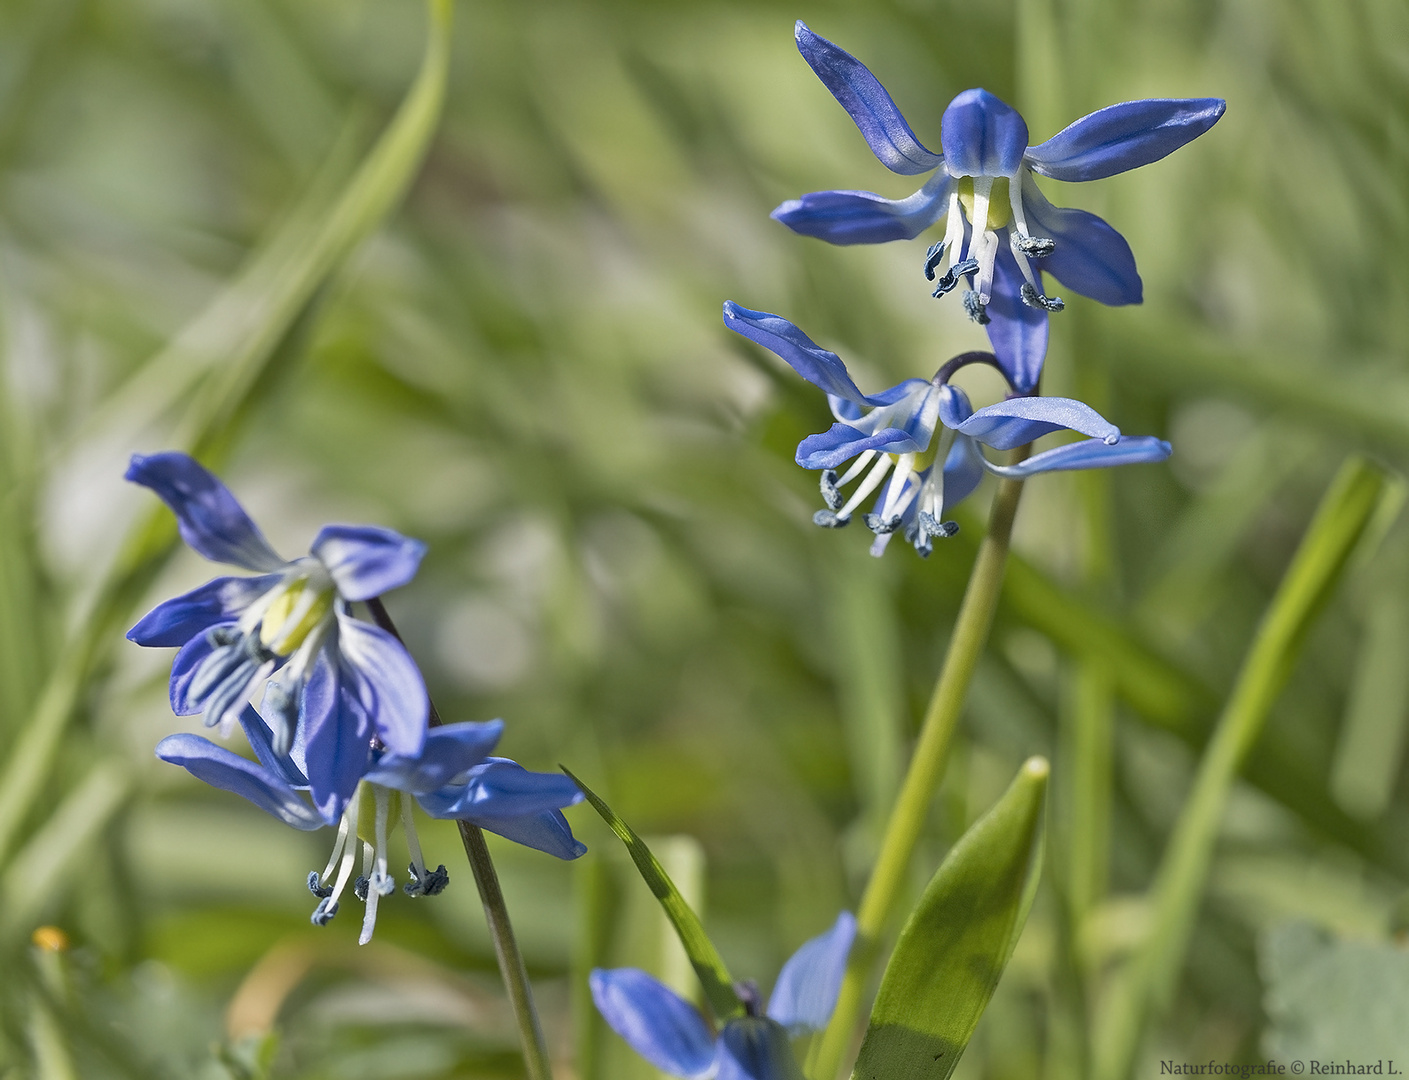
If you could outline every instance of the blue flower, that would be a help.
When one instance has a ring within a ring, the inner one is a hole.
[[[233,727],[258,682],[270,678],[263,700],[279,753],[287,753],[298,732],[314,803],[326,823],[336,823],[367,768],[373,745],[413,759],[421,754],[427,730],[428,700],[422,677],[403,645],[391,634],[351,616],[350,602],[371,599],[412,580],[425,551],[424,545],[385,528],[328,524],[318,533],[308,555],[288,562],[275,552],[223,483],[188,455],[168,452],[148,456],[134,455],[125,478],[154,490],[176,515],[184,542],[204,557],[257,572],[254,577],[220,577],[154,608],[126,634],[139,645],[179,647],[170,678],[170,704],[177,715],[203,714],[207,726]]]
[[[784,965],[764,1015],[758,1015],[758,994],[750,983],[739,986],[748,1015],[728,1021],[716,1038],[698,1011],[667,987],[639,969],[594,969],[589,978],[595,1005],[611,1027],[642,1057],[659,1069],[687,1080],[801,1080],[802,1075],[789,1044],[790,1036],[825,1027],[833,1011],[856,930],[854,916],[844,911],[828,932],[805,943]]]
[[[912,239],[943,218],[946,234],[928,253],[924,272],[932,280],[946,259],[949,267],[939,278],[934,296],[942,296],[966,276],[971,287],[963,296],[967,312],[986,327],[995,352],[1016,389],[1024,394],[1036,387],[1047,344],[1047,312],[1061,309],[1062,301],[1046,296],[1041,272],[1049,272],[1066,287],[1107,305],[1139,304],[1143,289],[1129,245],[1117,231],[1096,215],[1051,205],[1036,185],[1033,173],[1064,181],[1093,181],[1157,161],[1209,129],[1225,111],[1223,99],[1146,99],[1112,105],[1081,118],[1044,143],[1029,147],[1027,126],[1019,114],[985,89],[969,89],[954,98],[941,117],[941,155],[923,147],[883,86],[859,60],[797,22],[796,37],[799,51],[855,122],[873,152],[886,167],[903,175],[932,174],[917,193],[898,201],[855,190],[814,192],[781,204],[771,215],[795,231],[840,245]]]
[[[340,819],[333,851],[322,874],[310,873],[307,886],[320,899],[311,921],[324,926],[337,913],[341,897],[352,876],[360,836],[363,856],[361,874],[353,884],[355,893],[367,903],[360,942],[371,940],[379,898],[393,892],[396,883],[388,872],[388,831],[395,802],[411,855],[405,892],[410,896],[436,895],[449,879],[444,864],[430,871],[425,864],[412,816],[411,798],[433,817],[468,821],[509,839],[563,859],[575,859],[587,850],[574,836],[561,810],[583,798],[575,784],[564,775],[532,773],[508,759],[487,756],[502,735],[503,723],[498,720],[485,723],[455,723],[426,731],[420,751],[413,755],[373,747],[361,777],[361,795],[348,801]],[[183,767],[208,784],[235,793],[295,828],[314,831],[328,822],[297,793],[309,790],[307,747],[298,739],[287,752],[275,747],[273,732],[252,706],[245,705],[238,717],[258,760],[254,762],[200,736],[184,732],[166,737],[155,748],[158,758]]]
[[[954,535],[958,525],[944,520],[944,513],[975,490],[985,470],[1000,476],[1019,479],[1044,472],[1162,461],[1172,453],[1168,443],[1153,437],[1128,437],[1081,401],[1057,397],[1018,396],[974,411],[965,393],[947,381],[962,365],[978,362],[997,363],[991,353],[965,353],[942,367],[932,380],[910,379],[873,396],[860,393],[839,356],[817,345],[797,327],[779,316],[747,309],[731,301],[724,304],[724,325],[777,354],[804,378],[825,391],[837,422],[826,432],[806,437],[797,447],[796,462],[804,468],[822,470],[820,487],[827,506],[813,517],[823,527],[845,527],[865,499],[880,488],[873,510],[863,519],[876,535],[871,554],[881,555],[893,534],[900,531],[922,556],[931,553],[933,538]],[[1042,452],[1015,465],[994,465],[983,454],[978,444],[1007,451],[1059,430],[1075,431],[1091,437]],[[853,464],[839,477],[837,467],[854,458]],[[841,490],[854,481],[858,484],[848,498]]]

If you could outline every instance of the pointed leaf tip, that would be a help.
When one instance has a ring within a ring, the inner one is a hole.
[[[946,1080],[953,1072],[1001,976],[1024,925],[1039,876],[1043,836],[1043,806],[1051,765],[1038,755],[1026,760],[1003,797],[961,837],[939,868],[910,917],[888,962],[852,1080],[884,1080],[902,1076],[910,1080]]]

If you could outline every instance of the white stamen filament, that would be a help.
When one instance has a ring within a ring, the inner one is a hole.
[[[413,872],[418,880],[424,881],[427,874],[422,852],[414,825],[410,796],[403,794],[400,800],[401,819],[408,845]]]
[[[322,598],[319,591],[312,587],[311,583],[306,583],[292,609],[285,618],[276,638],[268,644],[269,649],[276,654],[285,655],[288,650],[288,637],[298,628],[314,605]],[[330,611],[325,618],[331,615]]]
[[[920,508],[932,514],[937,522],[942,520],[944,504],[944,467],[957,434],[951,429],[945,428],[941,435],[933,466],[922,493],[922,504]]]
[[[951,192],[945,234],[943,242],[950,266],[961,260],[964,235],[964,221],[956,182],[955,190]]]
[[[908,490],[916,454],[908,453],[899,456],[895,471],[887,488],[885,501],[880,514],[881,522],[889,522],[896,515],[904,512],[899,506],[900,499]]]
[[[986,305],[990,300],[994,264],[998,243],[996,233],[988,227],[988,214],[993,177],[976,176],[971,178],[973,183],[972,229],[967,257],[977,260],[979,266],[975,286],[981,303]]]
[[[344,814],[343,823],[347,830],[346,841],[344,845],[337,879],[328,902],[329,906],[336,904],[350,879],[356,855],[358,821],[360,802],[360,792],[353,795]],[[340,837],[344,834],[340,828]]]
[[[842,520],[848,520],[857,507],[879,484],[883,480],[893,461],[892,454],[881,454],[875,466],[866,476],[848,501],[841,510],[837,512],[837,517]]]
[[[348,819],[345,813],[339,825],[338,832],[329,860],[319,880],[324,883],[330,876],[342,853],[349,831]]]
[[[867,465],[875,456],[878,451],[872,450],[867,450],[856,458],[850,467],[835,483],[838,488],[842,487],[860,475]]]
[[[1009,197],[1016,234],[1023,239],[1028,239],[1031,235],[1026,221],[1022,193],[1022,184],[1025,168],[1018,173],[1020,174],[1009,179]]]
[[[366,909],[358,944],[365,945],[372,939],[379,898],[394,889],[394,883],[387,874],[387,830],[389,811],[389,792],[386,787],[372,784],[376,810],[374,833],[375,837],[375,853],[370,846],[366,846],[363,874],[367,879]]]
[[[293,582],[297,580],[297,575],[288,575],[281,579],[279,583],[268,590],[247,607],[238,622],[236,629],[241,635],[249,635],[260,624],[265,614],[273,603],[286,592]]]

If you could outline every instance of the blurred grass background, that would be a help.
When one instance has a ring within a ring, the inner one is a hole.
[[[503,751],[535,769],[570,764],[643,833],[695,837],[668,845],[734,972],[769,983],[786,955],[855,901],[972,561],[980,516],[924,563],[904,548],[870,561],[864,534],[814,529],[815,478],[791,463],[796,440],[828,423],[822,396],[720,326],[724,298],[785,315],[845,357],[866,390],[922,373],[985,339],[954,305],[932,302],[919,267],[928,241],[841,250],[792,235],[766,217],[781,199],[832,186],[906,195],[914,183],[886,173],[792,46],[796,17],[866,61],[931,147],[952,94],[982,84],[1025,112],[1036,143],[1092,108],[1139,96],[1226,96],[1229,112],[1210,134],[1158,165],[1093,185],[1045,185],[1054,202],[1099,211],[1131,240],[1147,288],[1144,307],[1108,311],[1072,295],[1054,328],[1045,389],[1083,395],[1126,430],[1173,440],[1170,465],[1031,483],[1018,517],[1018,559],[916,871],[916,887],[1032,751],[1056,756],[1051,872],[1012,967],[961,1068],[966,1079],[1075,1075],[1065,1044],[1107,971],[1140,934],[1140,902],[1222,694],[1321,490],[1352,449],[1401,469],[1408,454],[1409,10],[1392,0],[751,3],[461,2],[444,120],[407,202],[332,281],[228,444],[224,476],[283,554],[300,553],[323,521],[377,521],[430,542],[421,577],[388,601],[447,719],[507,718]],[[415,75],[426,14],[409,0],[14,0],[0,6],[0,518],[0,754],[13,743],[126,528],[153,500],[120,480],[127,454],[166,447],[176,423],[123,390],[319,186],[335,185],[371,143]],[[519,1069],[481,915],[452,830],[429,826],[422,841],[454,882],[440,899],[385,904],[373,947],[357,950],[351,915],[315,932],[302,882],[332,837],[300,834],[152,759],[158,737],[191,726],[166,707],[167,655],[120,643],[86,689],[45,798],[17,827],[27,846],[0,871],[13,980],[1,1003],[0,1076],[48,1075],[31,1016],[35,994],[63,998],[76,1075],[253,1076],[224,1050],[226,1008],[253,970],[252,1000],[284,987],[273,1076],[516,1076]],[[1403,526],[1393,524],[1319,623],[1233,803],[1176,1006],[1146,1053],[1242,1061],[1294,1045],[1308,1008],[1284,973],[1338,945],[1366,950],[1406,995],[1405,957],[1384,947],[1409,870],[1409,796],[1401,776],[1409,648],[1409,575]],[[588,951],[670,970],[659,927],[601,825],[580,809],[571,817],[594,852],[573,867],[506,845],[494,846],[564,1077],[572,1067],[571,966]],[[1062,735],[1084,708],[1113,709],[1111,847],[1082,871],[1090,888],[1073,920]],[[140,609],[213,573],[184,550],[166,564]],[[63,927],[74,946],[47,977],[25,943],[41,921]],[[579,1015],[604,1076],[652,1075]],[[54,808],[100,762],[113,780],[55,821]],[[966,385],[982,401],[999,392],[978,373]]]

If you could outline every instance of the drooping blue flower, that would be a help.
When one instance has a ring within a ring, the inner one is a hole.
[[[965,310],[986,327],[995,352],[1016,389],[1023,394],[1036,387],[1047,345],[1047,313],[1062,308],[1061,300],[1046,296],[1041,273],[1048,272],[1069,289],[1108,305],[1140,303],[1143,289],[1129,245],[1115,229],[1094,214],[1051,205],[1037,186],[1032,174],[1076,182],[1100,179],[1159,160],[1209,129],[1225,111],[1223,99],[1147,99],[1114,104],[1081,118],[1044,143],[1029,147],[1027,126],[1019,114],[987,90],[969,89],[954,97],[942,116],[939,155],[923,147],[883,86],[859,60],[798,22],[795,33],[799,51],[855,122],[872,151],[886,167],[902,175],[932,174],[916,194],[893,201],[868,191],[818,191],[781,204],[771,216],[799,233],[842,245],[912,239],[943,218],[945,235],[928,253],[924,270],[931,281],[947,260],[933,295],[941,297],[966,277]]]
[[[863,518],[876,535],[871,554],[880,555],[895,532],[904,535],[922,556],[931,553],[933,538],[954,535],[958,526],[944,520],[944,513],[975,490],[985,471],[1018,479],[1045,472],[1163,461],[1171,454],[1170,444],[1154,437],[1128,437],[1084,403],[1064,397],[1017,396],[974,411],[965,393],[947,380],[967,362],[997,362],[990,353],[966,353],[947,364],[930,380],[912,378],[874,395],[864,395],[856,386],[839,356],[817,345],[795,325],[776,315],[747,309],[731,301],[724,304],[724,325],[777,354],[804,378],[825,391],[837,422],[827,431],[802,439],[795,460],[804,468],[822,470],[820,488],[827,507],[813,516],[818,526],[844,527],[868,496],[880,489],[872,511]],[[1003,451],[1026,445],[1043,435],[1062,430],[1075,431],[1090,437],[1039,453],[1015,465],[996,465],[984,457],[979,444]],[[854,481],[858,484],[848,498],[841,490]],[[854,459],[853,464],[840,476],[837,468]]]
[[[488,756],[502,735],[503,721],[483,723],[458,723],[431,728],[425,735],[421,750],[413,756],[373,746],[361,777],[363,796],[350,799],[341,815],[333,851],[322,874],[310,873],[307,886],[320,899],[311,921],[324,926],[337,913],[342,895],[352,877],[360,835],[367,835],[364,802],[373,808],[371,840],[362,839],[362,873],[353,883],[354,891],[367,905],[360,941],[369,941],[375,924],[378,898],[394,891],[395,883],[388,871],[388,833],[395,801],[411,855],[405,892],[410,896],[436,895],[449,879],[444,864],[431,871],[426,866],[413,821],[412,798],[433,818],[468,821],[509,839],[563,859],[575,859],[587,850],[574,836],[560,809],[581,801],[581,791],[564,775],[532,773],[509,759]],[[258,761],[251,761],[203,737],[186,732],[165,737],[156,748],[158,758],[183,767],[208,784],[235,793],[295,828],[314,831],[328,822],[298,794],[309,789],[307,748],[299,739],[286,751],[276,748],[272,731],[253,707],[246,704],[238,717]]]
[[[633,1049],[655,1067],[686,1080],[801,1080],[802,1075],[789,1044],[790,1036],[825,1027],[835,1006],[856,929],[854,916],[843,911],[829,931],[805,943],[784,965],[764,1014],[759,1016],[757,991],[748,983],[738,987],[749,1015],[728,1021],[716,1038],[697,1009],[660,982],[639,969],[594,969],[589,980],[594,1002],[605,1020]]]
[[[224,484],[187,454],[134,455],[125,478],[154,490],[176,515],[183,540],[203,557],[256,572],[256,577],[220,577],[154,608],[126,634],[139,645],[178,647],[170,682],[170,702],[177,715],[203,714],[207,726],[233,727],[258,683],[269,678],[264,700],[276,748],[287,753],[298,732],[314,803],[326,824],[336,823],[368,766],[373,740],[388,751],[412,758],[420,755],[427,734],[428,697],[420,673],[401,642],[382,629],[352,617],[349,602],[372,599],[413,579],[425,545],[385,528],[328,524],[318,533],[308,555],[287,561],[276,553]]]

